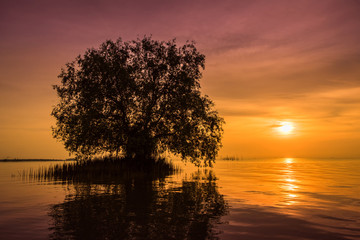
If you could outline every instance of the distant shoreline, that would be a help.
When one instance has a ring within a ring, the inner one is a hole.
[[[74,159],[0,159],[0,162],[34,162],[34,161],[38,162],[42,162],[57,161],[71,161]]]

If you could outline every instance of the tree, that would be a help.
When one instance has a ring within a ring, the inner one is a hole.
[[[199,164],[203,161],[210,164],[214,160],[221,145],[223,120],[213,108],[213,103],[208,96],[203,96],[200,91],[201,70],[204,69],[205,56],[198,52],[193,42],[187,42],[184,46],[177,47],[175,39],[166,42],[153,40],[150,36],[132,41],[106,41],[97,49],[88,49],[83,56],[79,55],[75,60],[69,63],[62,69],[60,74],[61,84],[53,86],[59,98],[59,103],[53,108],[52,115],[56,120],[56,125],[53,129],[53,136],[63,142],[66,148],[70,153],[74,153],[80,158],[85,158],[92,155],[105,153],[116,154],[123,153],[127,158],[146,159],[151,159],[166,150],[181,156],[181,158]]]

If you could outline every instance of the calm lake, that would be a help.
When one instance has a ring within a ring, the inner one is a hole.
[[[360,160],[292,159],[277,159],[248,160],[230,161],[218,160],[213,168],[198,168],[175,161],[184,170],[173,175],[159,178],[138,176],[92,181],[47,181],[24,177],[22,171],[58,164],[60,162],[0,162],[0,239],[240,239],[244,240],[269,239],[320,239],[324,240],[341,239],[360,239]]]

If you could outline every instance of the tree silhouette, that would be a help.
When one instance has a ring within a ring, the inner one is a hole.
[[[213,108],[213,103],[208,97],[201,94],[200,87],[201,70],[204,69],[205,56],[199,53],[193,43],[187,42],[184,46],[177,47],[175,39],[167,42],[153,40],[151,37],[124,42],[120,39],[114,42],[109,40],[105,42],[97,49],[88,49],[83,56],[79,55],[73,62],[68,63],[59,76],[61,84],[54,86],[60,100],[51,113],[56,119],[56,125],[53,129],[53,136],[63,142],[66,148],[70,153],[74,153],[80,158],[85,158],[98,153],[122,154],[129,158],[150,159],[165,151],[169,151],[180,156],[184,159],[199,165],[203,161],[211,164],[215,157],[221,145],[222,129],[223,120]]]

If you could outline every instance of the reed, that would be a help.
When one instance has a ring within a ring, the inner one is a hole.
[[[180,171],[180,169],[167,161],[163,158],[155,159],[148,161],[140,161],[132,159],[109,157],[105,157],[101,158],[98,158],[86,161],[81,161],[65,162],[61,164],[56,164],[49,167],[42,167],[36,170],[31,169],[23,171],[19,173],[23,179],[42,181],[78,182],[90,182],[90,183],[106,181],[114,181],[131,178],[151,178],[153,179],[164,178],[175,173]]]

